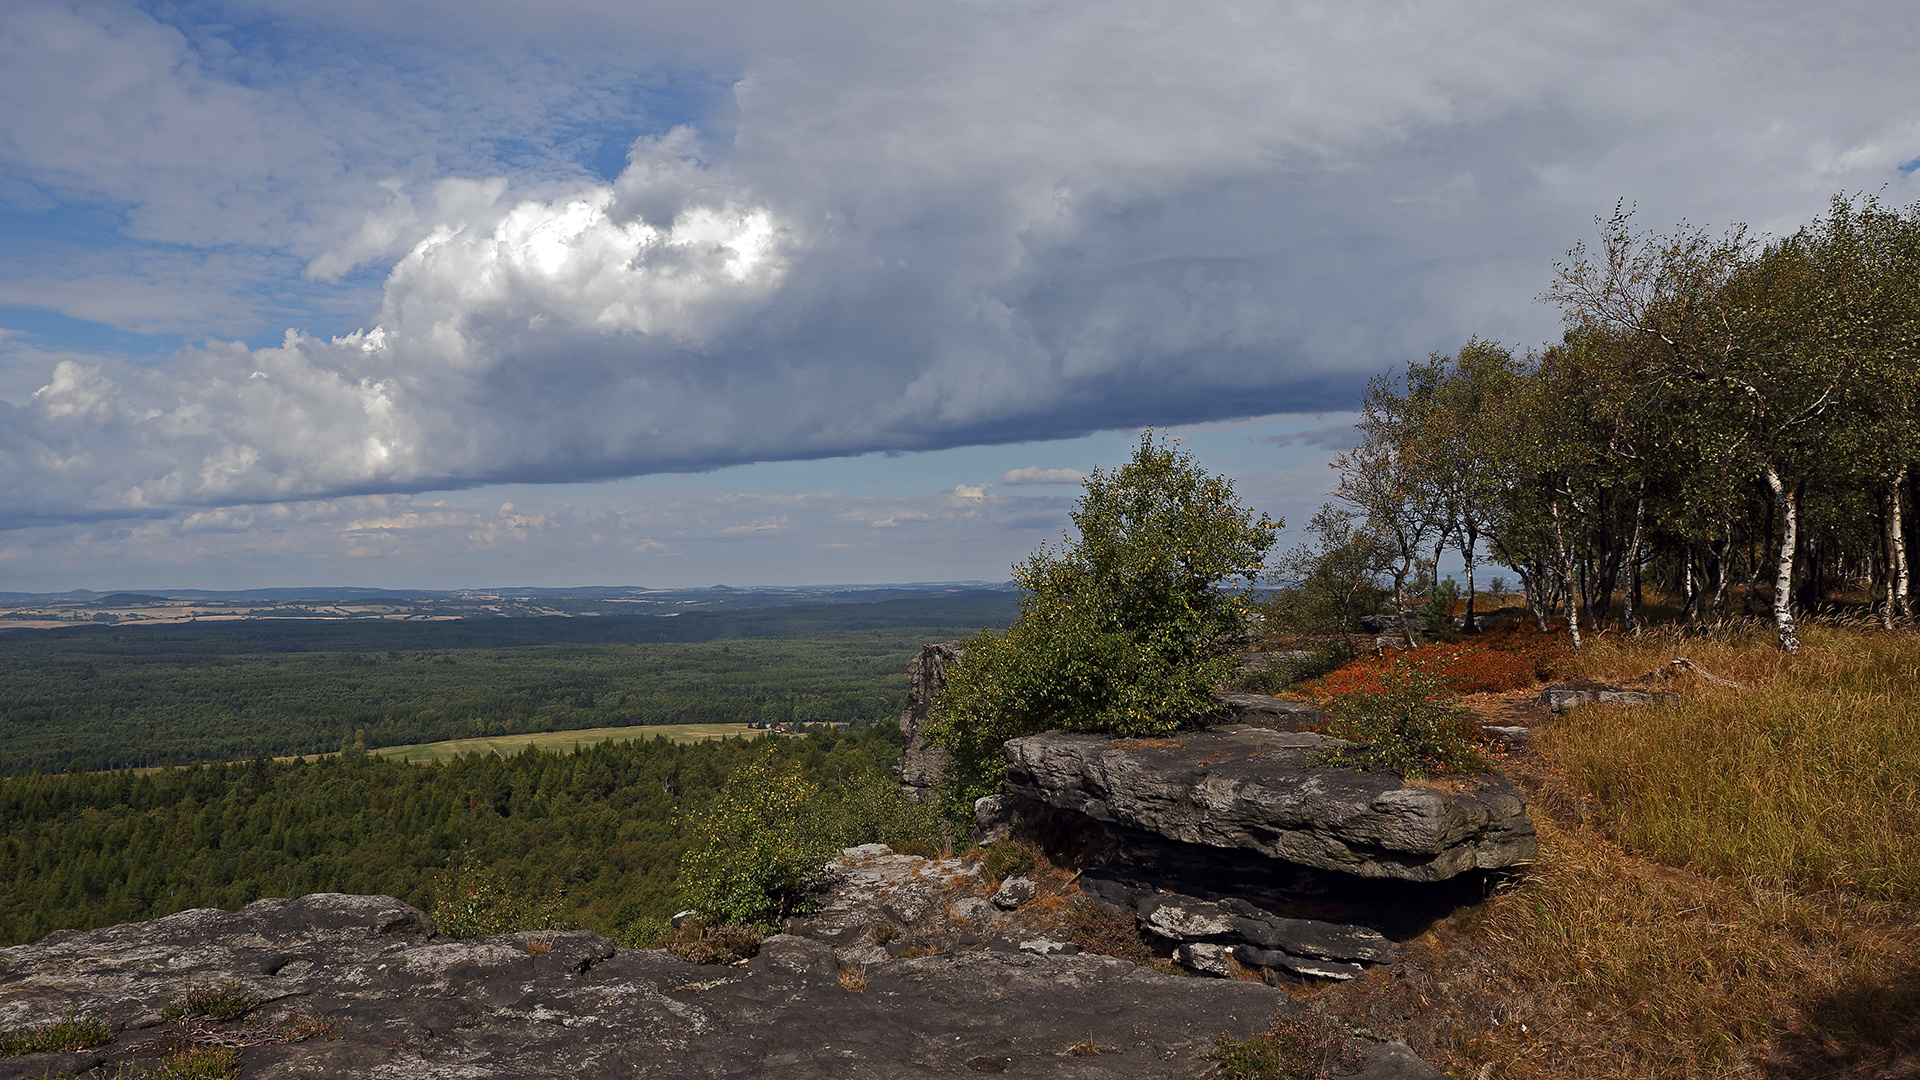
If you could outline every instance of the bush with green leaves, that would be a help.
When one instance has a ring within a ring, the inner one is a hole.
[[[1045,545],[1013,570],[1022,592],[1019,620],[1003,633],[984,632],[966,642],[964,658],[946,672],[946,687],[934,704],[928,733],[950,753],[943,788],[943,804],[957,817],[970,818],[972,799],[998,791],[1004,778],[1003,742],[1052,728],[1140,735],[1172,730],[1217,711],[1213,688],[1234,673],[1251,605],[1251,593],[1280,524],[1240,506],[1231,480],[1201,471],[1188,453],[1147,432],[1130,462],[1111,472],[1094,470],[1071,517],[1079,536],[1058,549]]]
[[[739,767],[705,807],[687,820],[690,844],[682,860],[683,893],[688,903],[708,921],[773,925],[785,916],[801,911],[822,880],[822,867],[835,845],[816,817],[821,799],[818,787],[802,778],[798,766],[763,759]]]
[[[1492,768],[1478,751],[1481,740],[1447,685],[1445,669],[1437,667],[1425,670],[1408,659],[1398,658],[1383,675],[1379,692],[1347,694],[1334,703],[1335,719],[1327,724],[1324,733],[1346,740],[1347,744],[1318,752],[1309,759],[1311,765],[1390,771],[1412,780],[1439,773],[1479,773]]]
[[[1303,1010],[1277,1014],[1268,1029],[1241,1040],[1223,1032],[1209,1058],[1218,1064],[1217,1075],[1226,1080],[1328,1080],[1335,1075],[1349,1075],[1367,1062],[1368,1051],[1333,1020],[1310,1011]]]
[[[736,770],[706,806],[686,818],[690,842],[681,864],[682,897],[708,924],[740,923],[771,927],[787,916],[805,912],[824,877],[823,864],[842,848],[869,843],[931,847],[940,843],[937,810],[905,799],[897,783],[877,768],[855,768],[818,785],[803,779],[798,762],[780,764],[770,759],[747,763]]]

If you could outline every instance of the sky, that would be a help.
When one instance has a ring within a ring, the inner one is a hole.
[[[1082,475],[1123,462],[1146,425],[1180,439],[1204,468],[1234,477],[1244,502],[1301,526],[1325,497],[1365,381],[1479,335],[1526,350],[1558,335],[1559,314],[1540,301],[1556,261],[1622,199],[1644,225],[1793,231],[1842,192],[1920,201],[1920,23],[1905,3],[1213,2],[1209,0],[633,3],[629,0],[81,3],[9,0],[0,24],[0,590],[379,586],[803,584],[1006,579],[1009,565],[1063,531]]]

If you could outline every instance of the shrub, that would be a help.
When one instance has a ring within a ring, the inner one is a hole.
[[[981,860],[981,872],[985,880],[996,885],[1012,876],[1027,874],[1038,868],[1050,865],[1038,846],[1029,840],[1016,838],[1007,838],[987,848]]]
[[[1461,597],[1460,588],[1450,575],[1434,585],[1419,612],[1421,631],[1430,641],[1457,641],[1459,636],[1453,623],[1454,609]]]
[[[189,1018],[204,1018],[223,1021],[237,1018],[247,1013],[260,1004],[261,999],[238,981],[227,980],[208,984],[190,983],[183,994],[171,1000],[162,1010],[161,1019],[166,1023]]]
[[[1208,1056],[1219,1065],[1218,1075],[1226,1080],[1328,1080],[1337,1068],[1342,1074],[1357,1070],[1367,1059],[1367,1051],[1326,1018],[1310,1011],[1276,1015],[1268,1030],[1241,1040],[1224,1033],[1216,1039],[1216,1049]]]
[[[838,845],[817,819],[819,788],[801,778],[797,765],[778,765],[766,759],[736,769],[707,807],[688,821],[691,843],[682,860],[683,891],[689,904],[713,923],[739,922],[771,926],[779,920],[804,909],[823,878],[823,864]]]
[[[763,935],[757,926],[736,922],[717,923],[693,922],[669,933],[658,946],[682,960],[698,964],[729,964],[753,956]]]
[[[114,1033],[106,1024],[91,1019],[71,1016],[62,1020],[18,1028],[0,1035],[0,1057],[39,1053],[72,1052],[84,1050],[110,1042]]]
[[[1135,916],[1130,912],[1113,909],[1084,896],[1067,914],[1063,931],[1068,940],[1079,946],[1086,953],[1113,956],[1143,965],[1152,963],[1155,958],[1153,951],[1141,935]]]
[[[947,670],[947,686],[934,705],[928,733],[951,753],[943,789],[946,807],[957,819],[970,819],[972,800],[999,790],[1004,777],[1003,741],[1052,728],[1146,734],[1168,731],[1216,710],[1212,689],[1233,674],[1250,606],[1250,593],[1278,525],[1239,506],[1230,480],[1201,472],[1189,456],[1146,433],[1130,462],[1111,473],[1094,470],[1071,517],[1080,537],[1058,551],[1045,546],[1013,570],[1022,594],[1019,620],[1002,635],[984,631],[966,643],[965,659]],[[1237,578],[1244,582],[1239,591],[1224,586]]]
[[[1433,773],[1485,772],[1491,767],[1476,751],[1479,738],[1446,686],[1445,676],[1400,657],[1381,675],[1379,690],[1353,693],[1334,702],[1336,718],[1327,725],[1326,733],[1349,740],[1349,744],[1316,753],[1311,764],[1392,771],[1412,780]]]
[[[435,900],[430,913],[440,933],[453,938],[468,938],[514,932],[565,929],[561,912],[564,896],[557,891],[537,892],[512,887],[498,872],[480,862],[467,851],[460,852],[435,884]]]

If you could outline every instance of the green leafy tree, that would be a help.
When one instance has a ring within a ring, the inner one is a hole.
[[[1045,545],[1013,570],[1023,593],[1018,621],[1002,635],[985,631],[967,642],[964,660],[947,670],[947,687],[933,706],[931,737],[950,751],[945,788],[949,812],[968,817],[972,800],[998,790],[1004,777],[1004,741],[1050,729],[1146,734],[1171,730],[1216,711],[1212,690],[1233,673],[1251,606],[1251,594],[1280,523],[1240,506],[1230,479],[1201,471],[1190,455],[1147,432],[1129,462],[1113,471],[1094,470],[1071,517],[1079,536],[1058,550]]]
[[[770,926],[787,916],[804,910],[822,875],[822,866],[838,844],[818,820],[820,789],[802,777],[798,766],[760,759],[737,769],[705,808],[690,819],[691,841],[681,863],[685,899],[710,923],[747,923]]]

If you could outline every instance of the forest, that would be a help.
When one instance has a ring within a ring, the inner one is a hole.
[[[905,703],[907,662],[923,643],[955,637],[1010,618],[1014,598],[1001,594],[658,617],[316,623],[257,621],[141,628],[20,631],[0,635],[0,774],[113,769],[322,753],[465,737],[646,724],[761,721],[862,722],[895,716]]]
[[[1488,561],[1513,570],[1541,627],[1558,615],[1575,645],[1613,620],[1633,632],[1644,628],[1647,593],[1679,597],[1689,624],[1721,622],[1742,614],[1770,616],[1782,649],[1799,648],[1799,614],[1830,604],[1839,592],[1870,594],[1882,627],[1912,619],[1910,549],[1920,461],[1920,206],[1890,209],[1871,197],[1835,198],[1825,216],[1782,238],[1759,238],[1738,226],[1718,235],[1684,225],[1667,234],[1640,229],[1625,206],[1600,221],[1596,244],[1579,243],[1557,265],[1546,297],[1565,317],[1562,340],[1527,355],[1483,339],[1371,382],[1358,424],[1362,443],[1339,459],[1336,498],[1312,522],[1313,541],[1282,562],[1281,589],[1317,598],[1317,609],[1345,620],[1376,601],[1376,584],[1398,606],[1408,644],[1417,643],[1410,605],[1438,589],[1433,568],[1451,550],[1465,563],[1468,628],[1473,627],[1476,568]]]
[[[457,871],[498,881],[514,896],[550,898],[558,921],[628,939],[673,910],[686,821],[681,809],[698,808],[746,761],[769,761],[792,766],[831,795],[879,787],[898,792],[886,768],[899,754],[898,728],[885,724],[845,733],[676,745],[663,740],[606,743],[571,754],[468,755],[443,764],[403,764],[355,754],[279,763],[265,758],[228,765],[0,778],[0,946],[32,941],[57,928],[86,928],[152,918],[195,907],[236,908],[257,898],[331,891],[395,896],[428,910],[463,886]]]

